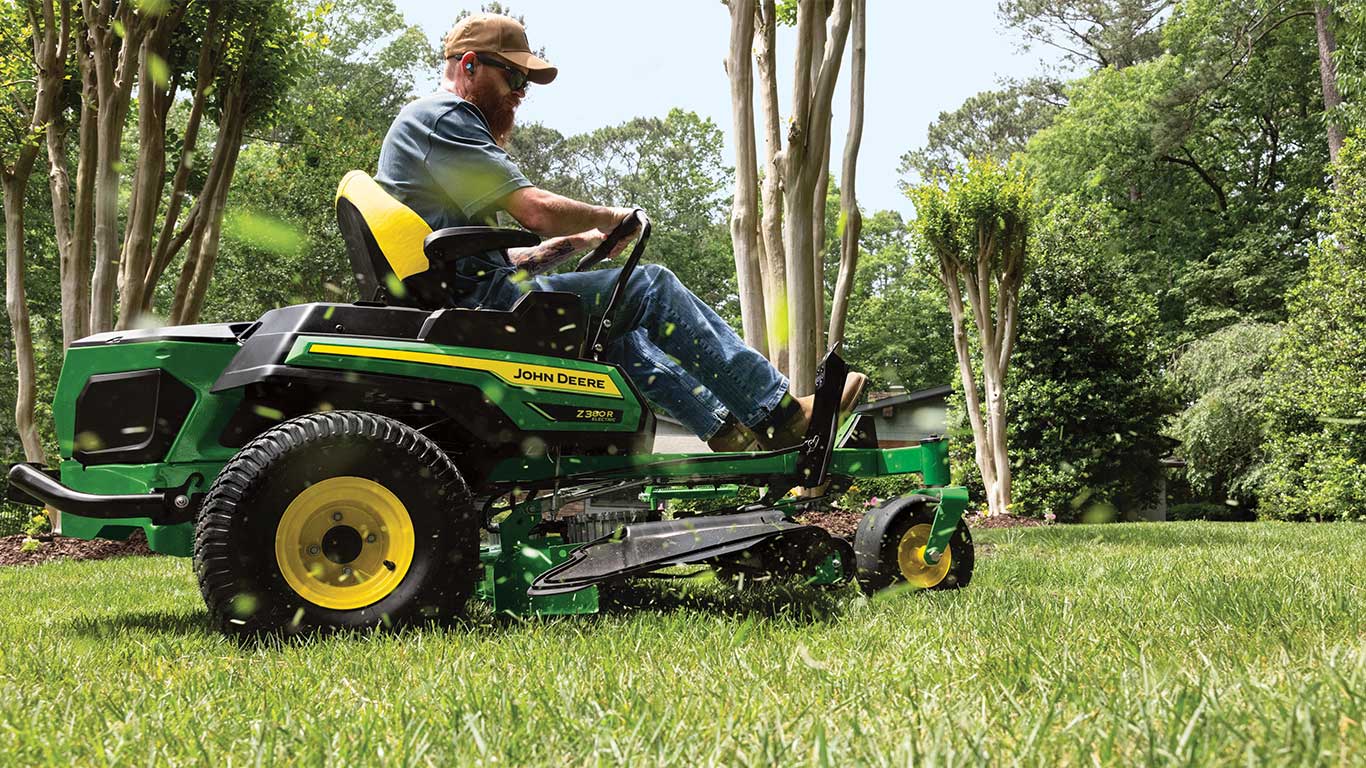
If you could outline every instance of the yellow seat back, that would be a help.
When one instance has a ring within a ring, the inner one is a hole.
[[[387,288],[387,275],[391,273],[400,281],[428,270],[430,265],[423,248],[424,239],[433,231],[418,214],[393,197],[364,171],[354,170],[345,175],[338,187],[336,202],[338,221],[363,292]],[[371,272],[376,285],[367,287],[364,272]],[[367,300],[375,297],[363,296]]]

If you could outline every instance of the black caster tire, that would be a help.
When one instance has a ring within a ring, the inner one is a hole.
[[[928,540],[937,500],[924,497],[906,497],[894,500],[868,513],[861,523],[855,539],[858,583],[864,592],[870,594],[901,584],[928,590],[952,590],[968,586],[974,569],[975,555],[971,534],[965,522],[960,521],[950,540],[947,552],[935,565],[927,564],[923,558],[923,548]]]
[[[452,618],[462,611],[475,586],[479,572],[479,522],[466,483],[446,454],[426,436],[394,419],[363,412],[337,411],[306,415],[280,424],[252,440],[221,470],[197,515],[193,553],[195,572],[213,623],[229,634],[388,626]]]

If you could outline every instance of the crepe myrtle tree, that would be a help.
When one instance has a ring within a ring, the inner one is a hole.
[[[959,172],[939,175],[934,181],[909,190],[918,215],[913,226],[929,257],[931,269],[945,288],[967,413],[973,433],[976,464],[980,470],[991,515],[1007,513],[1011,499],[1011,469],[1008,456],[1006,382],[1016,337],[1020,286],[1024,276],[1033,202],[1030,185],[1023,172],[990,159],[973,159]],[[969,337],[969,324],[977,330],[975,360]]]
[[[727,72],[730,80],[737,151],[735,199],[731,222],[745,339],[789,375],[795,394],[809,394],[814,388],[815,370],[823,343],[825,314],[824,273],[826,191],[829,173],[832,99],[851,27],[864,10],[863,0],[727,0],[732,20]],[[785,122],[780,115],[777,94],[776,26],[781,23],[797,25],[791,114]],[[856,82],[852,91],[855,101],[850,132],[853,150],[846,150],[846,175],[857,150],[862,118],[862,87]],[[752,93],[757,70],[765,151],[763,167],[759,168]],[[855,41],[855,80],[862,79],[862,45]],[[852,255],[857,243],[856,237],[844,247]],[[854,206],[852,188],[845,200]]]
[[[187,263],[193,268],[170,313],[182,322],[193,320],[207,288],[225,196],[246,122],[263,117],[297,69],[309,38],[306,33],[323,9],[301,13],[283,0],[238,0],[232,3],[203,3],[186,0],[24,0],[23,11],[34,42],[25,56],[33,72],[38,109],[32,110],[32,141],[45,142],[54,233],[61,269],[63,343],[113,326],[128,327],[151,310],[155,286],[178,253],[188,245]],[[194,171],[201,125],[207,117],[217,130],[207,171]],[[183,131],[168,127],[168,116],[177,101],[188,106]],[[136,128],[136,141],[124,143],[125,128]],[[174,160],[174,176],[166,188],[168,160]],[[75,142],[68,141],[73,121],[76,126]],[[134,146],[132,163],[125,157]]]
[[[212,273],[226,192],[247,125],[264,120],[300,65],[311,23],[324,9],[304,11],[284,0],[237,0],[232,3],[206,3],[187,0],[24,0],[0,4],[0,77],[8,97],[0,107],[0,123],[9,131],[0,136],[0,156],[5,203],[7,312],[13,329],[17,371],[16,423],[28,460],[43,460],[34,416],[35,386],[33,342],[26,295],[23,202],[36,165],[44,160],[52,211],[52,238],[59,257],[63,344],[113,326],[127,327],[150,310],[156,284],[177,253],[188,245],[186,264],[171,315],[176,322],[194,322]],[[199,126],[205,118],[218,129],[207,172],[193,172]],[[176,101],[188,102],[188,118],[180,135],[168,127],[167,117]],[[180,151],[169,190],[166,185],[169,150]],[[124,142],[125,127],[136,126],[136,141]],[[132,168],[130,183],[125,184],[124,169]]]
[[[3,191],[6,250],[6,309],[13,335],[16,373],[15,422],[26,460],[43,462],[44,454],[35,419],[35,395],[36,383],[33,339],[25,282],[26,263],[24,206],[26,190],[42,148],[43,128],[59,108],[64,56],[71,23],[69,10],[63,7],[59,15],[48,2],[27,2],[21,7],[12,3],[0,4],[0,82],[4,83],[7,98],[0,101],[0,119],[7,132],[0,134],[0,187]]]

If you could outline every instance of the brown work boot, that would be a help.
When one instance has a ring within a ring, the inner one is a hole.
[[[790,399],[795,402],[781,404],[774,411],[787,411],[786,417],[779,426],[760,424],[753,428],[759,447],[765,450],[778,450],[796,445],[804,439],[814,412],[814,394]],[[840,415],[838,421],[842,421],[853,409],[862,395],[868,379],[863,373],[850,372],[846,377],[840,403]]]
[[[756,450],[756,439],[754,433],[737,421],[728,419],[721,428],[706,442],[712,451],[720,453],[746,452]]]

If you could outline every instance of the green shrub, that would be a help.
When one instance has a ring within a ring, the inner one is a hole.
[[[1231,498],[1242,506],[1255,507],[1256,493],[1264,479],[1267,456],[1265,401],[1272,386],[1266,373],[1273,363],[1274,349],[1282,331],[1279,325],[1240,322],[1187,345],[1168,371],[1168,380],[1185,408],[1173,418],[1166,431],[1181,444],[1177,451],[1186,461],[1185,478],[1194,492],[1205,498]]]
[[[1334,194],[1328,235],[1312,252],[1308,277],[1291,297],[1291,315],[1276,350],[1267,405],[1269,416],[1270,461],[1261,488],[1260,512],[1265,516],[1291,520],[1359,519],[1366,514],[1366,300],[1366,157],[1366,138],[1359,134],[1345,146],[1337,168],[1338,188]]]

